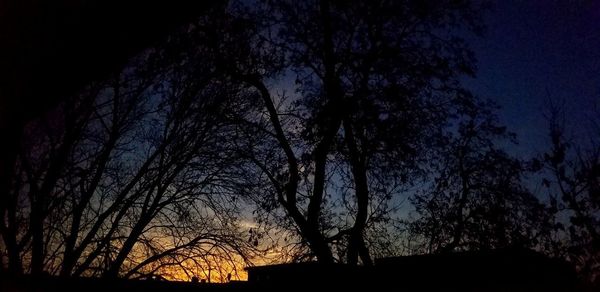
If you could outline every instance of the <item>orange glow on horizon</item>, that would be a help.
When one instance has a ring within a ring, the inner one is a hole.
[[[166,266],[155,269],[154,274],[159,276],[169,281],[176,281],[191,282],[194,276],[200,281],[204,281],[210,283],[226,283],[230,281],[247,281],[248,275],[245,268],[249,266],[255,266],[284,263],[290,260],[283,252],[274,250],[261,256],[250,259],[250,264],[246,264],[239,256],[229,254],[228,256],[212,257],[210,261],[205,258],[191,258],[177,265]],[[149,266],[150,271],[155,267]],[[223,258],[229,258],[225,261]]]

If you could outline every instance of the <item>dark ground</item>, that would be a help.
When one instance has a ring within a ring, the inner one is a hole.
[[[526,250],[498,250],[494,251],[465,252],[443,255],[426,255],[379,259],[373,267],[353,267],[345,265],[326,265],[315,263],[285,264],[249,268],[249,281],[219,284],[209,283],[173,282],[153,280],[115,280],[84,278],[63,278],[47,276],[35,278],[30,276],[9,277],[3,274],[0,278],[0,290],[10,292],[33,292],[76,291],[96,292],[115,291],[176,292],[199,291],[315,291],[331,290],[337,291],[362,289],[380,291],[554,291],[593,291],[579,286],[574,268],[563,261],[549,258],[535,252]]]

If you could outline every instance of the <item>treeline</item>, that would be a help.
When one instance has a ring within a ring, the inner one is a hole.
[[[549,108],[549,140],[547,151],[529,159],[518,158],[507,151],[517,139],[495,118],[495,105],[463,88],[460,78],[475,75],[475,59],[462,36],[482,32],[481,11],[486,8],[476,1],[322,1],[233,1],[202,16],[135,58],[121,71],[87,86],[83,93],[65,100],[60,106],[28,125],[6,202],[2,209],[2,265],[8,272],[21,273],[138,278],[156,274],[176,278],[198,276],[222,281],[253,260],[275,254],[279,260],[311,260],[370,265],[375,257],[415,253],[434,253],[506,247],[527,247],[574,262],[582,276],[592,280],[600,268],[600,153],[598,124],[590,123],[589,148],[570,140],[558,107]]]

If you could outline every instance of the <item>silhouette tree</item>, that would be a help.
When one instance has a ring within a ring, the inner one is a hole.
[[[435,177],[429,189],[420,192],[411,199],[415,207],[416,219],[410,223],[410,232],[421,236],[423,248],[427,252],[448,252],[458,250],[467,250],[512,247],[534,248],[547,241],[553,230],[552,220],[553,213],[526,188],[523,180],[527,170],[526,164],[511,156],[499,148],[499,144],[514,143],[514,136],[498,125],[495,116],[485,106],[478,106],[469,111],[458,123],[455,130],[448,134],[447,143],[440,151],[438,159],[433,162],[432,169]]]
[[[0,56],[0,129],[4,142],[4,148],[0,155],[0,215],[5,216],[5,200],[12,183],[8,180],[13,172],[21,146],[20,142],[27,123],[42,116],[96,79],[104,78],[112,72],[120,70],[127,60],[166,35],[173,29],[195,17],[225,5],[225,1],[214,1],[210,3],[180,2],[166,4],[155,1],[130,1],[126,3],[119,1],[56,1],[51,3],[35,0],[26,2],[2,0],[0,15],[0,36],[3,40]]]
[[[461,74],[473,74],[473,57],[454,29],[461,27],[470,30],[480,30],[478,17],[479,5],[466,1],[444,1],[440,3],[409,1],[379,2],[344,1],[305,1],[252,2],[252,8],[240,3],[221,27],[226,29],[221,33],[214,32],[215,54],[220,60],[220,68],[260,97],[263,108],[255,119],[246,122],[256,128],[247,130],[253,136],[245,154],[257,169],[253,181],[257,189],[270,185],[268,191],[242,191],[254,196],[267,217],[277,213],[277,205],[285,211],[285,220],[291,220],[293,224],[280,223],[295,230],[314,256],[321,262],[333,262],[332,244],[337,242],[348,263],[370,264],[371,258],[364,237],[365,229],[385,217],[389,210],[375,209],[386,204],[372,205],[374,200],[386,201],[391,199],[401,181],[408,182],[425,144],[434,137],[457,104],[472,98],[461,87],[457,79]],[[287,86],[295,93],[285,93],[276,87],[295,75],[294,83]],[[257,131],[265,134],[260,140],[255,137]],[[350,200],[339,199],[347,193]]]
[[[248,258],[258,248],[247,242],[247,233],[238,225],[238,204],[226,181],[234,179],[235,155],[225,147],[233,129],[222,115],[225,108],[245,111],[245,105],[234,98],[235,86],[225,86],[213,72],[214,64],[207,62],[173,66],[167,49],[150,49],[109,81],[91,85],[85,93],[63,104],[54,112],[28,126],[28,134],[22,145],[27,145],[20,157],[6,218],[2,221],[2,235],[10,268],[16,272],[25,269],[33,273],[49,272],[53,274],[139,277],[175,266],[188,270],[201,269],[207,265],[234,265]],[[231,270],[220,269],[223,278]]]
[[[564,116],[564,105],[551,104],[549,118],[549,136],[551,144],[549,151],[543,155],[541,162],[544,167],[544,178],[542,183],[546,186],[551,205],[560,221],[565,225],[567,238],[560,238],[562,245],[566,248],[565,257],[575,264],[580,275],[585,279],[591,282],[595,281],[600,273],[600,150],[598,136],[600,128],[597,118],[593,118],[589,121],[581,120],[580,123],[589,125],[589,132],[581,133],[586,136],[578,136],[568,133],[567,126]]]
[[[585,271],[597,269],[598,153],[569,158],[560,127],[552,126],[553,147],[542,163],[550,170],[563,201],[545,206],[529,191],[524,181],[529,165],[503,151],[499,145],[513,142],[514,137],[498,124],[492,109],[462,87],[460,77],[474,74],[475,58],[461,37],[482,31],[480,15],[486,4],[478,1],[340,1],[332,0],[284,1],[231,1],[226,10],[222,6],[190,23],[159,46],[145,51],[112,77],[89,84],[83,93],[61,103],[57,109],[28,124],[8,193],[1,207],[2,259],[14,273],[23,272],[137,278],[168,274],[175,267],[192,277],[203,274],[209,280],[217,270],[222,280],[230,280],[228,266],[250,258],[263,248],[262,238],[272,235],[290,243],[296,259],[316,259],[323,263],[372,264],[372,256],[393,252],[387,243],[397,240],[393,232],[400,196],[416,185],[426,186],[411,199],[418,217],[409,226],[409,235],[418,237],[423,251],[436,252],[516,246],[544,249],[550,235],[560,228],[552,211],[568,208],[571,219],[572,255],[581,259]],[[258,229],[241,226],[248,213],[254,214]]]

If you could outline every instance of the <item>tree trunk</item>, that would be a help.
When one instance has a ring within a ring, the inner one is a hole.
[[[43,214],[43,210],[44,200],[40,194],[35,194],[36,198],[32,202],[32,211],[30,221],[30,228],[32,236],[32,247],[31,270],[31,274],[35,275],[39,275],[43,272],[44,250]]]
[[[15,203],[7,193],[3,202],[7,204],[3,206],[6,216],[2,215],[2,223],[0,231],[7,250],[8,262],[8,272],[15,275],[22,274],[23,270],[22,264],[20,256],[20,249],[17,240],[16,220],[15,215],[16,209],[15,211],[16,201]]]
[[[364,159],[361,157],[353,130],[349,119],[344,119],[344,125],[345,139],[349,150],[351,169],[354,181],[355,189],[355,193],[357,201],[357,212],[354,224],[351,231],[348,245],[347,258],[348,265],[357,265],[359,255],[364,265],[372,265],[372,261],[369,254],[368,249],[364,240],[364,232],[368,215],[369,193],[368,187],[367,170]]]

